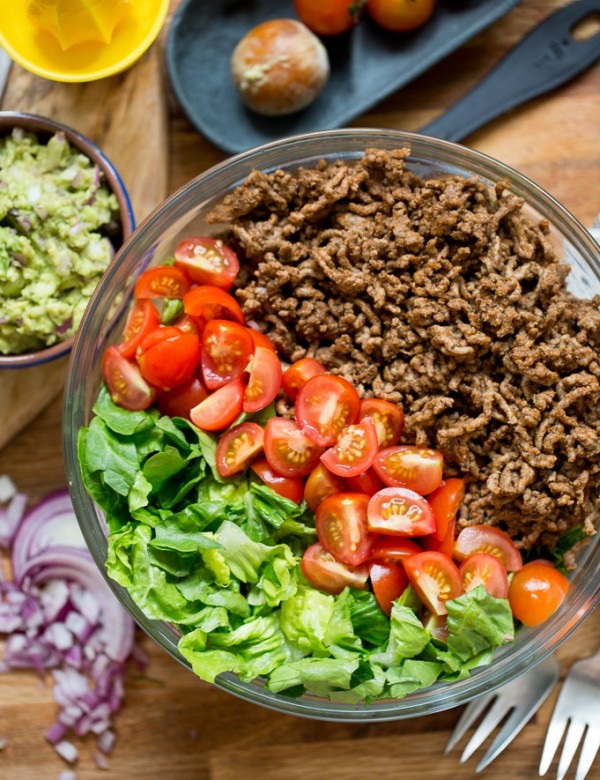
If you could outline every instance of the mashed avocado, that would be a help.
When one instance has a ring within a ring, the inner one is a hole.
[[[99,169],[89,158],[72,148],[62,133],[57,133],[46,144],[40,143],[35,135],[16,128],[11,135],[0,138],[0,354],[17,354],[42,348],[71,337],[77,328],[90,297],[115,251],[108,236],[117,232],[118,201],[102,181]]]

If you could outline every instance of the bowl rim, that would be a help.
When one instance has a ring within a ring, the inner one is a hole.
[[[310,159],[336,156],[327,152],[327,142],[340,145],[338,156],[349,157],[343,143],[356,143],[356,158],[367,148],[388,142],[388,149],[406,146],[453,157],[455,166],[463,159],[480,175],[484,172],[490,181],[509,179],[511,191],[526,190],[529,201],[538,211],[542,205],[558,220],[557,229],[564,234],[567,227],[569,241],[588,260],[600,281],[600,261],[597,244],[577,219],[552,196],[524,175],[492,157],[458,144],[404,131],[373,128],[346,128],[292,136],[245,151],[211,167],[181,187],[145,218],[119,251],[94,293],[76,337],[67,375],[63,414],[73,427],[63,426],[63,447],[70,491],[78,520],[91,553],[109,585],[142,629],[177,661],[191,668],[175,647],[173,629],[164,622],[148,619],[132,600],[127,591],[109,578],[105,570],[106,538],[100,529],[101,513],[83,487],[77,455],[78,424],[83,421],[83,389],[79,386],[86,374],[80,359],[97,307],[106,314],[109,309],[101,304],[103,292],[116,288],[115,280],[124,275],[126,261],[139,261],[141,254],[135,254],[140,235],[150,236],[151,245],[160,237],[160,219],[184,213],[197,193],[197,204],[203,202],[197,190],[208,191],[215,178],[230,177],[219,191],[219,199],[258,164],[257,157],[271,161],[293,146],[296,152],[296,165],[303,163],[302,151],[318,142],[323,149],[311,149]],[[370,704],[346,705],[309,697],[294,700],[270,692],[253,682],[245,683],[231,673],[220,674],[214,682],[217,687],[243,699],[282,713],[326,721],[347,722],[373,722],[402,719],[441,711],[462,704],[515,678],[553,652],[600,603],[600,579],[584,578],[580,571],[575,576],[580,588],[573,589],[570,602],[558,611],[551,622],[521,631],[516,657],[510,651],[514,644],[500,649],[491,666],[480,667],[464,680],[440,683],[401,699],[379,700]],[[600,568],[600,540],[588,545],[585,560],[591,569]],[[274,166],[264,165],[261,170],[272,170]],[[92,525],[88,519],[93,517],[97,521]]]

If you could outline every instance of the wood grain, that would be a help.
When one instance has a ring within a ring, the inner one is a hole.
[[[143,636],[139,638],[150,659],[145,677],[132,667],[128,675],[126,702],[116,722],[118,741],[107,776],[115,780],[161,780],[168,776],[183,780],[294,780],[301,777],[353,780],[372,775],[383,780],[461,779],[472,777],[476,759],[459,766],[460,749],[444,757],[443,748],[461,712],[457,709],[399,722],[354,725],[327,723],[284,716],[244,702],[199,681]],[[496,157],[522,171],[557,198],[586,225],[600,212],[600,146],[600,64],[567,85],[507,115],[467,138],[465,144]],[[354,126],[418,129],[451,104],[534,25],[555,8],[567,4],[562,0],[524,0],[508,15],[405,88],[396,93],[354,122]],[[0,755],[0,778],[23,780],[55,780],[65,765],[44,742],[43,733],[56,715],[49,685],[43,686],[34,675],[27,672],[0,676],[0,737],[10,741]],[[0,474],[6,473],[35,501],[48,492],[66,485],[61,448],[62,398],[58,397],[0,453]],[[226,156],[193,129],[166,84],[169,158],[167,189],[170,193]],[[535,779],[545,732],[556,696],[556,691],[510,748],[483,773],[486,780]],[[593,614],[558,650],[564,673],[574,660],[596,650],[600,636],[600,614]],[[99,778],[93,760],[94,740],[76,741],[81,750],[76,780]],[[38,83],[37,87],[51,106],[58,85]],[[125,158],[120,170],[134,186],[141,171],[133,169]],[[106,100],[127,81],[124,73],[105,90]],[[113,114],[103,120],[119,139]],[[73,99],[73,116],[77,122],[84,122]],[[598,764],[588,778],[597,780],[600,776]],[[155,61],[163,61],[159,42]],[[11,82],[6,100],[16,94]],[[556,776],[556,759],[548,776]]]

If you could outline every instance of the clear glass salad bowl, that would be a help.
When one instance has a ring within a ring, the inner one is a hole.
[[[178,240],[190,235],[214,234],[220,227],[206,224],[204,217],[210,208],[255,169],[266,171],[313,166],[319,160],[358,159],[368,147],[390,149],[410,146],[409,168],[421,176],[451,174],[476,177],[492,186],[498,180],[508,180],[512,191],[525,199],[527,212],[538,219],[544,217],[551,223],[553,240],[572,266],[568,286],[577,296],[589,298],[600,293],[600,249],[585,228],[554,199],[521,174],[484,155],[452,143],[400,131],[367,129],[324,132],[284,139],[227,159],[188,183],[153,212],[132,234],[112,263],[95,292],[75,340],[67,378],[64,412],[64,448],[70,492],[81,528],[97,565],[104,571],[107,552],[106,529],[102,513],[85,490],[78,461],[77,440],[79,430],[89,423],[101,381],[102,354],[108,345],[119,341],[136,278],[145,268],[159,263],[172,253]],[[330,721],[387,721],[429,714],[459,705],[511,680],[555,650],[600,601],[600,537],[596,536],[582,551],[565,600],[551,618],[538,627],[519,630],[516,641],[496,651],[492,665],[475,669],[469,678],[450,683],[440,683],[400,699],[345,705],[307,695],[294,699],[268,691],[259,680],[246,684],[230,673],[218,675],[215,685],[241,698],[284,713]],[[190,666],[177,650],[178,633],[170,624],[146,619],[125,590],[109,580],[116,595],[140,625],[163,648],[184,665]]]

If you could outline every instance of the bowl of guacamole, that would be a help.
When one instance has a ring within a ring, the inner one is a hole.
[[[124,184],[109,159],[93,142],[73,129],[43,117],[15,112],[0,112],[0,368],[20,368],[44,363],[67,354],[88,302],[105,270],[120,247],[134,228],[133,210]]]

